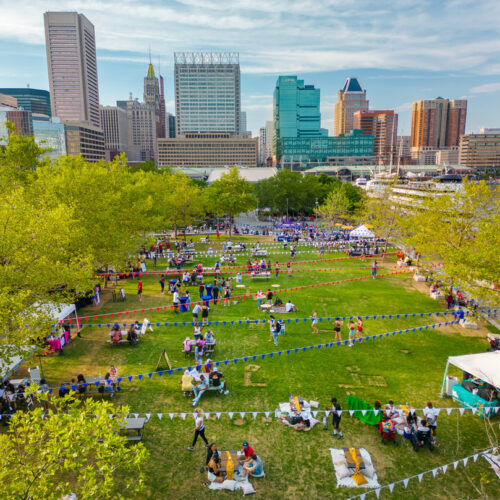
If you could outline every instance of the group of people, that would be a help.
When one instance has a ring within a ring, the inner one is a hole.
[[[139,339],[138,335],[140,334],[141,330],[140,324],[136,321],[133,325],[132,323],[130,327],[127,331],[126,339],[123,339],[123,335],[119,324],[115,323],[112,328],[109,335],[113,343],[118,343],[123,340],[127,340],[130,344],[134,346],[138,344]]]
[[[361,339],[363,336],[363,321],[361,317],[357,317],[356,323],[351,317],[348,323],[348,346],[351,347],[353,346],[356,338]],[[334,319],[334,342],[342,341],[341,329],[343,325],[343,321],[339,318]],[[313,309],[311,319],[312,334],[318,334],[319,332],[317,327],[318,321],[318,317],[317,313],[315,309]]]
[[[196,407],[201,397],[210,387],[214,388],[225,395],[229,394],[224,376],[209,358],[204,365],[200,366],[200,370],[196,367],[194,367],[190,370],[186,368],[180,382],[184,395],[188,396],[193,394],[192,407]]]

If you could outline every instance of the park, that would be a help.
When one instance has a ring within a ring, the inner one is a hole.
[[[7,240],[14,259],[4,261],[2,272],[10,280],[2,291],[3,347],[26,348],[37,345],[5,380],[4,393],[13,379],[26,386],[16,411],[8,414],[0,434],[5,474],[32,473],[35,486],[25,497],[19,485],[9,483],[9,498],[61,498],[75,491],[78,498],[228,498],[241,494],[239,482],[251,485],[261,498],[495,498],[499,481],[485,456],[498,446],[500,404],[495,398],[470,401],[453,395],[452,385],[462,387],[465,371],[455,358],[481,353],[495,355],[489,339],[495,339],[498,302],[496,289],[470,294],[466,282],[495,281],[498,264],[485,265],[493,253],[482,245],[473,261],[456,257],[496,233],[498,212],[483,229],[477,218],[433,243],[443,251],[430,247],[438,210],[425,214],[427,221],[402,244],[401,221],[395,224],[390,204],[379,200],[377,211],[357,213],[358,206],[339,185],[325,191],[316,219],[294,215],[295,223],[280,219],[263,226],[237,223],[238,216],[252,210],[252,187],[244,186],[235,169],[226,180],[230,185],[198,186],[179,174],[130,172],[116,163],[109,172],[73,159],[61,160],[60,171],[38,176],[31,170],[21,172],[4,154],[2,161],[12,169],[3,173],[20,192],[15,207],[25,207]],[[11,428],[41,438],[39,449],[27,447],[17,457]],[[19,288],[40,292],[37,300],[57,305],[51,312],[26,315],[34,300],[20,293]],[[464,243],[450,255],[446,248],[455,233],[472,231],[479,228],[474,242]],[[426,440],[411,439],[411,416],[428,424]],[[210,222],[197,197],[204,193],[223,224]],[[259,457],[264,470],[252,477],[245,454],[249,448]],[[70,314],[61,318],[62,304],[78,299],[77,289],[91,290]],[[216,445],[219,461],[208,462],[204,439]],[[349,238],[359,221],[367,224],[369,237]],[[33,193],[49,192],[40,207],[30,201]],[[480,386],[491,385],[490,371],[483,378],[468,372]],[[470,186],[476,199],[491,191]],[[51,470],[41,463],[57,453]],[[61,207],[76,208],[68,217],[62,216]],[[349,476],[340,474],[340,465],[346,463]],[[3,204],[1,217],[8,219],[8,208]],[[447,281],[460,273],[464,280]],[[74,428],[66,417],[80,422]],[[220,467],[219,475],[206,471]]]

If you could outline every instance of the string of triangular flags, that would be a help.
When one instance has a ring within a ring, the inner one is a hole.
[[[267,358],[271,359],[275,357],[279,358],[284,355],[303,353],[310,351],[319,350],[323,348],[331,348],[335,346],[348,346],[349,340],[343,340],[328,343],[292,348],[280,351],[245,356],[218,361],[214,362],[215,367],[226,366],[230,363],[236,364],[242,360],[245,364],[249,361],[263,360]],[[428,330],[450,325],[457,324],[459,320],[449,321],[389,332],[353,339],[352,342],[356,343],[385,338],[405,333]],[[195,366],[199,371],[202,367],[201,363],[200,365],[192,365],[164,370],[126,376],[117,378],[118,383],[127,380],[130,382],[134,379],[142,380],[147,378],[151,379],[153,375],[161,376],[165,373],[171,375],[175,372],[182,372],[187,369],[190,370]],[[97,381],[92,384],[84,384],[99,386],[104,381]],[[55,389],[49,389],[50,394]]]
[[[372,279],[378,279],[399,274],[404,274],[415,270],[412,268],[404,268],[404,269],[374,276],[370,275],[351,278],[335,281],[298,286],[283,289],[271,290],[274,295],[281,293],[287,293],[299,290],[328,286],[332,286],[354,282],[360,282]],[[151,312],[155,310],[158,312],[161,310],[175,309],[173,305],[162,305],[160,306],[133,310],[114,312],[103,314],[93,314],[91,317],[97,320],[98,317],[106,318],[108,315],[111,319],[116,316],[121,317],[123,314],[128,315],[132,313],[144,313],[147,311]],[[233,295],[230,300],[243,300],[253,298],[258,292],[241,295]],[[201,300],[196,303],[202,303],[212,304],[216,302],[220,302],[224,299],[220,299]],[[89,322],[89,316],[83,316],[78,318],[79,325],[83,321]],[[68,318],[69,323],[73,322],[73,318]],[[61,325],[65,320],[60,321]],[[193,305],[194,301],[190,303]]]
[[[223,416],[228,416],[231,421],[234,417],[245,419],[247,416],[255,419],[260,415],[270,418],[280,419],[282,412],[278,409],[273,410],[257,411],[242,411],[238,410],[230,411],[204,412],[204,416],[209,419],[213,414],[218,420]],[[160,420],[168,416],[172,422],[177,417],[184,420],[188,417],[197,418],[198,414],[184,411],[166,411],[162,412],[132,412],[128,414],[128,417],[138,418],[143,416],[148,422],[151,417],[155,416]],[[446,412],[449,417],[452,412],[457,412],[462,416],[467,412],[477,413],[480,410],[476,408],[452,407],[446,407],[442,408],[434,408],[438,415],[442,412]],[[337,413],[341,415],[353,417],[358,413],[364,416],[368,413],[374,413],[376,416],[384,410],[368,409],[357,409],[353,410],[338,410]],[[331,410],[317,410],[311,409],[311,413],[314,418],[325,416],[327,417],[331,414]],[[488,407],[490,417],[500,411],[500,407]],[[411,411],[418,411],[423,412],[425,408],[411,408]],[[400,416],[404,416],[404,410],[400,409],[396,409]]]
[[[128,276],[141,276],[167,274],[182,274],[187,271],[192,272],[196,270],[195,268],[182,268],[180,269],[167,269],[163,271],[147,271],[143,272],[141,271],[133,273],[120,272],[108,273],[97,273],[93,274],[93,277],[101,277],[119,276],[123,277]],[[290,262],[291,266],[306,264],[312,264],[337,261],[350,260],[364,260],[370,257],[362,255],[360,256],[348,256],[336,258],[327,258],[321,259]],[[247,266],[243,265],[237,266],[223,266],[219,269],[223,271],[247,269]],[[380,253],[377,257],[381,258],[385,256],[397,254],[395,252]],[[279,266],[286,266],[288,262],[280,262]]]
[[[360,317],[363,320],[384,320],[422,317],[441,316],[445,317],[448,315],[452,316],[456,312],[450,311],[442,311],[438,312],[410,313],[388,314],[364,315],[351,316],[323,317],[317,318],[318,322],[340,320],[344,321],[349,320],[355,320]],[[244,318],[242,319],[226,320],[208,321],[207,326],[219,326],[249,324],[269,323],[269,318],[259,319],[252,319]],[[155,323],[149,322],[147,326],[154,326],[158,327],[163,326],[167,327],[188,326],[195,326],[195,321],[188,322],[157,322]],[[307,318],[280,318],[285,324],[298,323],[306,323],[312,321],[311,317]],[[489,317],[496,316],[498,309],[484,309],[479,312]],[[100,327],[105,326],[111,328],[111,323],[104,324],[81,324],[80,328],[89,327]],[[465,316],[475,316],[475,314],[467,310],[463,312]],[[125,323],[117,323],[124,327],[135,324],[135,322]],[[69,324],[71,329],[77,326],[73,324]],[[52,325],[53,328],[59,325]],[[141,328],[143,324],[139,322]]]
[[[402,484],[406,490],[410,481],[417,478],[420,483],[425,475],[432,474],[432,478],[436,478],[439,473],[443,473],[444,474],[453,467],[453,470],[457,470],[458,466],[462,463],[465,468],[470,461],[476,462],[479,457],[486,454],[491,453],[495,454],[497,451],[497,447],[492,447],[468,456],[440,466],[433,468],[394,482],[387,485],[384,485],[377,488],[346,499],[347,500],[352,500],[356,499],[365,500],[366,496],[374,493],[378,499],[380,496],[381,489],[388,489],[390,493],[392,493],[396,485]]]

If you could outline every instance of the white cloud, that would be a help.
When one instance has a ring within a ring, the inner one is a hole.
[[[469,91],[472,93],[489,93],[500,92],[500,82],[495,82],[497,83],[492,83],[484,84],[474,87]]]

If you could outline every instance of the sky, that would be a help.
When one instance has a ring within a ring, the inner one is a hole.
[[[44,0],[0,0],[0,87],[25,87],[48,89],[43,17],[44,11],[76,11],[83,14],[95,25],[97,50],[100,103],[112,106],[116,100],[127,99],[130,92],[142,100],[143,80],[147,70],[149,47],[156,69],[159,61],[165,79],[167,111],[174,112],[173,53],[177,51],[231,51],[240,53],[242,100],[242,110],[247,112],[248,129],[255,134],[272,118],[272,95],[278,75],[294,75],[321,89],[322,126],[333,132],[333,116],[337,93],[348,76],[357,76],[366,90],[371,109],[395,109],[399,114],[399,135],[409,135],[411,130],[411,105],[414,101],[439,97],[468,99],[467,132],[474,132],[483,127],[500,127],[500,0],[287,0]]]

